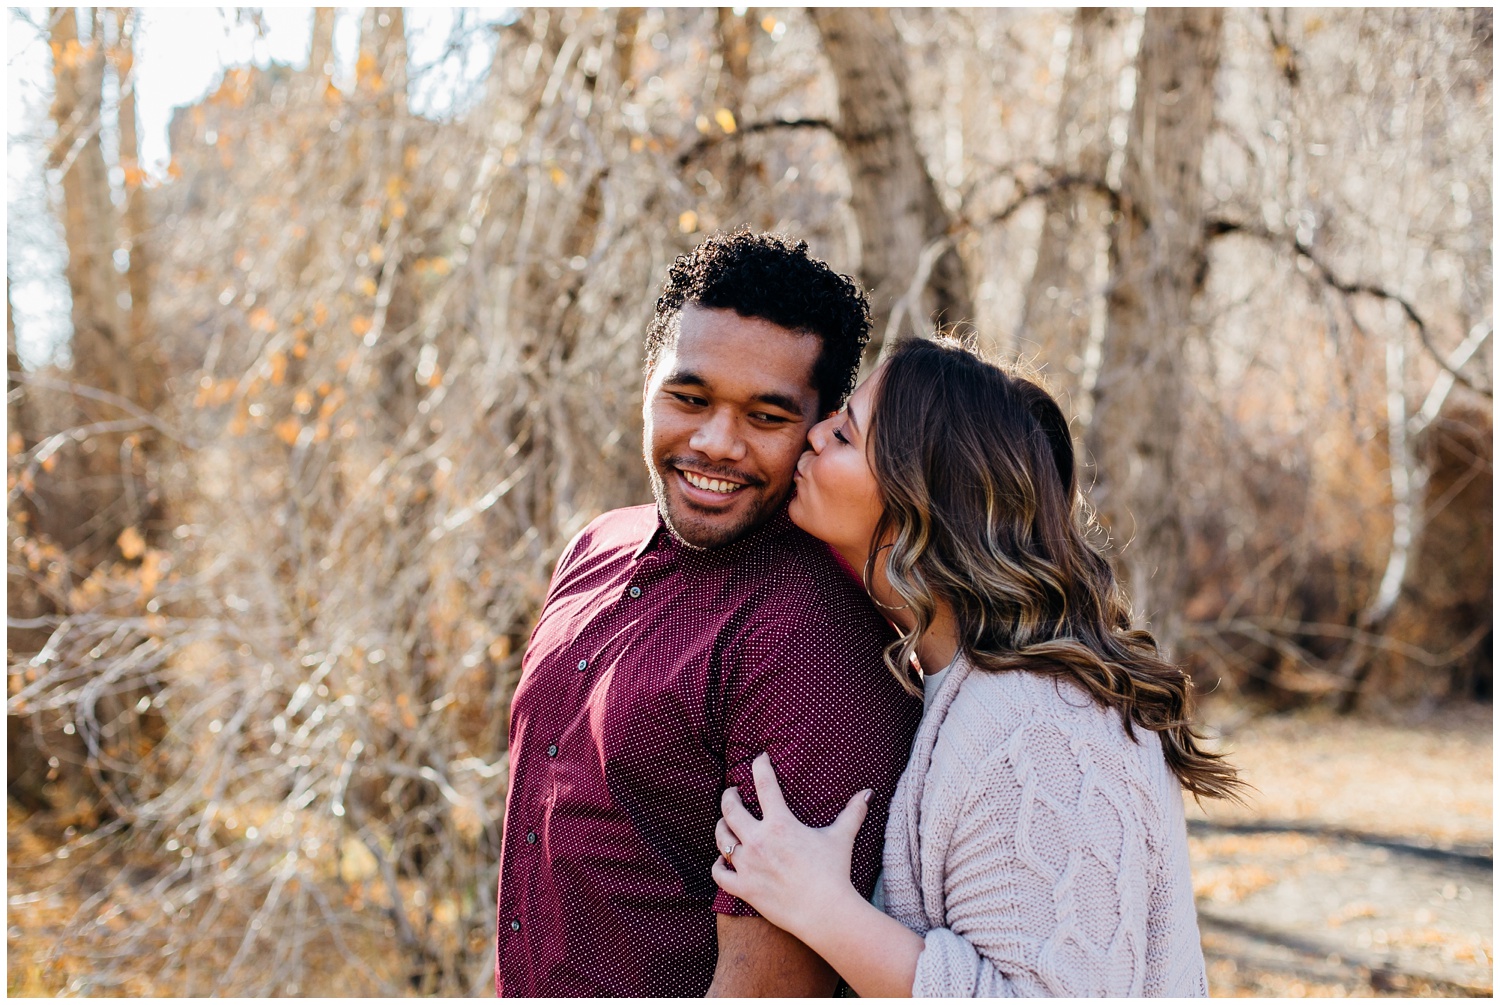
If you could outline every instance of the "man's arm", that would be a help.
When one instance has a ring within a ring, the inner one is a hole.
[[[837,973],[803,943],[760,917],[748,917],[719,914],[717,920],[718,942],[718,963],[707,997],[830,997],[837,986]]]

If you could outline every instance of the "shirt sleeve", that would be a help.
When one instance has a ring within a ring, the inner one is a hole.
[[[734,664],[726,670],[725,760],[727,786],[738,786],[745,805],[759,818],[760,808],[750,764],[763,751],[769,754],[788,806],[806,826],[829,826],[855,793],[869,787],[875,791],[853,852],[852,881],[864,897],[870,897],[880,865],[889,803],[906,762],[922,710],[921,699],[908,694],[885,666],[881,654],[886,638],[873,614],[865,625],[829,617],[808,619],[792,634],[774,626],[746,635]],[[718,890],[713,905],[717,913],[756,917],[749,904]]]

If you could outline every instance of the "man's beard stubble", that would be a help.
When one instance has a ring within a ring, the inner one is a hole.
[[[648,455],[646,459],[649,478],[657,508],[669,530],[687,546],[696,550],[712,550],[726,546],[744,537],[769,520],[791,495],[791,486],[778,498],[760,496],[740,519],[721,529],[716,523],[713,533],[703,535],[690,526],[696,515],[689,509],[686,513],[674,510],[670,503],[665,480],[657,463]],[[751,483],[741,490],[746,492],[761,488],[763,483]],[[669,468],[674,466],[675,458],[666,458],[662,463]],[[682,508],[687,510],[687,504],[683,503]]]

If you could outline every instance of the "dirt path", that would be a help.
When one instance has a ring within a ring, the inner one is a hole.
[[[1246,807],[1189,807],[1190,831],[1199,913],[1212,991],[1219,995],[1491,995],[1493,986],[1492,727],[1490,708],[1452,710],[1424,720],[1401,723],[1338,720],[1306,716],[1261,719],[1225,729],[1226,747],[1258,791]]]

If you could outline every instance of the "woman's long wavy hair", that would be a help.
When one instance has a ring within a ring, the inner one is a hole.
[[[895,348],[881,371],[872,406],[871,464],[884,507],[864,573],[867,586],[879,560],[892,589],[915,618],[915,626],[886,650],[887,665],[907,687],[914,687],[906,670],[941,601],[951,605],[963,654],[978,668],[994,672],[1021,670],[1054,675],[1078,685],[1105,707],[1117,709],[1131,738],[1136,726],[1159,734],[1167,762],[1184,787],[1199,797],[1235,797],[1243,784],[1221,756],[1205,749],[1190,720],[1192,682],[1184,670],[1162,658],[1151,633],[1130,627],[1130,606],[1107,560],[1085,539],[1069,424],[1055,401],[1038,385],[1008,373],[953,339],[912,339]]]

